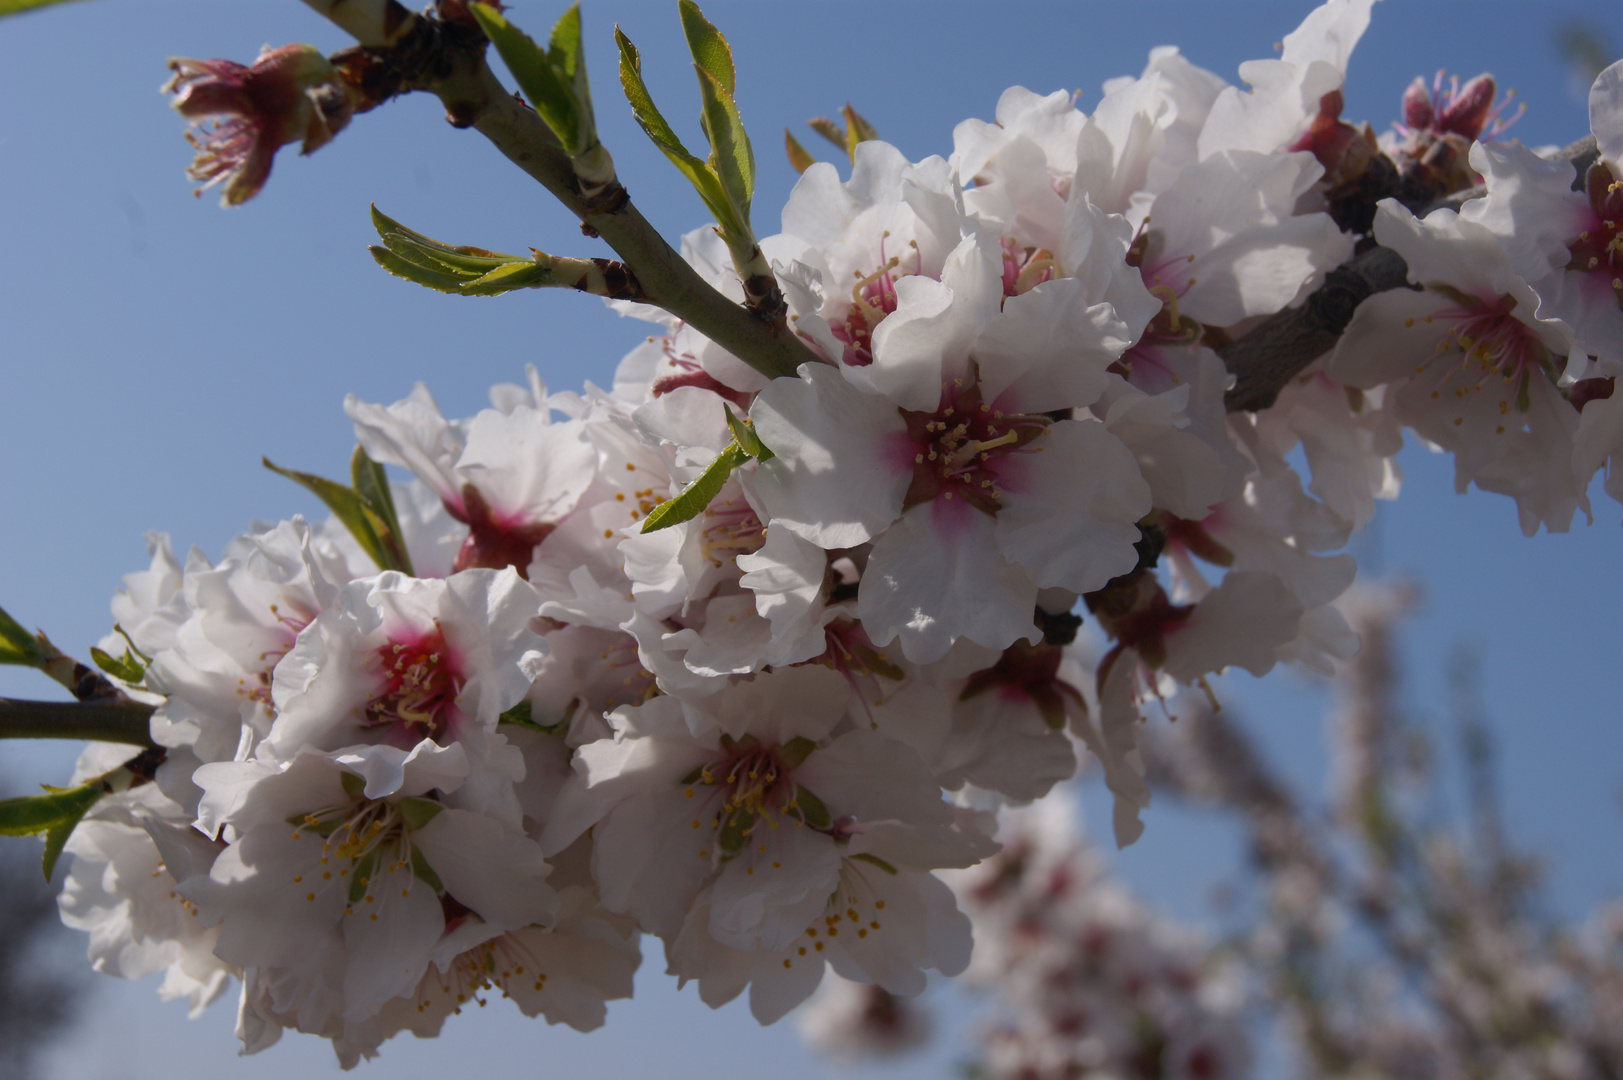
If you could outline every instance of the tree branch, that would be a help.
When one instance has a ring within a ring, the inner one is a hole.
[[[152,748],[156,745],[150,737],[150,719],[154,706],[126,699],[83,702],[53,702],[18,700],[0,698],[0,739],[55,739],[111,742]]]
[[[620,182],[581,177],[578,165],[539,116],[500,84],[484,59],[485,39],[475,26],[412,16],[410,22],[388,21],[396,0],[303,0],[361,41],[362,47],[332,57],[365,98],[361,111],[408,90],[426,90],[440,97],[452,126],[475,129],[579,218],[583,232],[603,239],[620,256],[639,284],[647,302],[666,310],[768,377],[793,376],[801,363],[822,361],[781,318],[775,321],[733,302],[705,281],[635,209]]]
[[[1274,314],[1248,333],[1217,351],[1230,372],[1236,376],[1236,385],[1224,396],[1228,411],[1253,411],[1271,407],[1280,391],[1315,360],[1331,351],[1360,303],[1376,293],[1407,286],[1407,267],[1401,257],[1388,249],[1375,246],[1329,273],[1321,286],[1300,305]],[[1563,148],[1555,157],[1572,161],[1576,169],[1575,189],[1581,187],[1586,170],[1598,157],[1593,136],[1587,136]],[[1464,202],[1487,193],[1482,185],[1410,210],[1422,217],[1438,208],[1458,209]]]

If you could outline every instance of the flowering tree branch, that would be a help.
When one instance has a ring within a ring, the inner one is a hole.
[[[127,699],[84,702],[57,702],[5,699],[0,697],[0,739],[55,739],[100,741],[147,747],[155,747],[150,737],[149,724],[153,706]]]
[[[1237,382],[1224,399],[1229,411],[1255,411],[1271,407],[1280,391],[1315,360],[1331,351],[1359,304],[1374,294],[1407,286],[1407,266],[1397,253],[1377,245],[1327,274],[1324,283],[1300,305],[1279,312],[1217,351]],[[1574,162],[1576,173],[1575,190],[1580,188],[1587,169],[1597,158],[1595,139],[1591,134],[1566,146],[1554,157]],[[1486,186],[1477,186],[1411,209],[1420,217],[1440,208],[1458,209],[1466,201],[1486,194]]]
[[[412,15],[393,0],[304,0],[359,40],[361,47],[336,54],[333,61],[363,96],[360,112],[404,91],[425,90],[441,98],[451,124],[476,130],[580,218],[583,233],[602,238],[629,267],[646,301],[670,312],[759,371],[773,377],[792,375],[800,364],[820,360],[791,330],[781,309],[772,314],[738,305],[705,282],[638,211],[613,173],[606,151],[574,157],[542,117],[504,88],[484,60],[485,36],[470,19],[429,19]],[[592,175],[581,174],[589,157]]]

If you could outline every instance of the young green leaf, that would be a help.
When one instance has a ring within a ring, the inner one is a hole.
[[[785,150],[792,168],[802,174],[812,165],[816,163],[816,159],[795,139],[790,131],[786,127],[785,132]]]
[[[723,403],[725,416],[729,429],[742,450],[749,456],[763,462],[771,460],[775,455],[762,441],[754,429],[752,420],[746,418],[742,420],[735,416],[727,404]]]
[[[371,521],[365,504],[360,495],[352,489],[315,475],[284,469],[262,457],[262,464],[267,468],[298,483],[317,496],[345,526],[365,552],[381,570],[402,570],[406,568],[396,564],[384,547]]]
[[[44,795],[18,797],[0,800],[0,836],[27,836],[46,832],[65,823],[71,828],[104,794],[99,786],[89,784],[71,788],[47,788]]]
[[[847,148],[846,136],[842,128],[826,117],[817,117],[808,121],[808,125],[812,130],[843,151]]]
[[[452,275],[440,270],[431,269],[403,258],[395,252],[384,247],[373,245],[367,249],[376,262],[385,270],[393,275],[442,293],[465,295],[460,287],[467,278]]]
[[[380,545],[399,569],[408,574],[413,573],[401,530],[395,506],[384,468],[368,456],[361,445],[357,444],[351,458],[351,473],[353,489],[360,498],[368,514],[368,520],[379,540]]]
[[[595,130],[583,49],[579,3],[569,8],[554,25],[549,41],[548,60],[555,72],[572,88],[577,108],[583,121],[582,127],[590,132]]]
[[[733,470],[748,461],[751,457],[733,440],[724,448],[704,471],[678,494],[648,514],[640,531],[646,533],[669,527],[691,519],[699,515],[717,495]]]
[[[553,284],[553,270],[551,264],[542,264],[532,259],[503,264],[472,280],[465,282],[459,291],[466,295],[495,295],[524,288],[538,288]]]
[[[90,650],[91,659],[102,671],[132,685],[138,684],[143,680],[146,665],[137,659],[127,648],[122,658],[116,658],[97,647],[92,646]]]
[[[879,137],[876,131],[868,121],[859,114],[847,103],[842,110],[842,115],[845,121],[846,149],[853,163],[855,158],[856,147],[860,142],[877,140]]]
[[[735,94],[735,69],[730,47],[718,29],[704,17],[697,4],[690,0],[679,0],[679,14],[691,54],[699,67],[713,76],[728,96]]]
[[[696,64],[703,105],[702,126],[711,145],[711,152],[707,165],[718,180],[728,200],[732,221],[725,221],[718,214],[718,221],[729,234],[729,242],[740,240],[747,234],[754,182],[754,163],[751,145],[732,96],[710,70]]]
[[[67,0],[0,0],[0,17],[8,16],[43,7],[65,2]]]
[[[551,59],[530,37],[507,21],[496,8],[484,3],[470,5],[470,10],[542,120],[571,154],[579,153],[588,146],[589,124],[583,125],[571,81],[555,69]],[[578,49],[578,12],[575,12],[576,36]]]
[[[46,659],[37,639],[0,608],[0,664],[6,664],[39,667]]]
[[[616,27],[615,36],[620,52],[619,74],[623,90],[639,124],[652,141],[690,182],[723,229],[727,228],[732,215],[719,180],[704,162],[688,152],[654,104],[641,75],[639,54],[633,43]]]

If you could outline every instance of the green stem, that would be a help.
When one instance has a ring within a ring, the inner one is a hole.
[[[101,741],[148,747],[155,746],[150,736],[150,719],[154,706],[129,700],[112,700],[88,702],[52,702],[6,699],[0,697],[0,739],[55,739]]]

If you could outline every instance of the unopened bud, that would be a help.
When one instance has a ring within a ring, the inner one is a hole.
[[[1436,119],[1430,91],[1423,78],[1417,76],[1405,91],[1402,101],[1403,124],[1412,130],[1429,130]]]
[[[1490,75],[1483,74],[1467,82],[1444,108],[1436,123],[1439,133],[1455,133],[1473,141],[1479,137],[1493,113],[1493,103],[1496,92],[1495,82]]]

